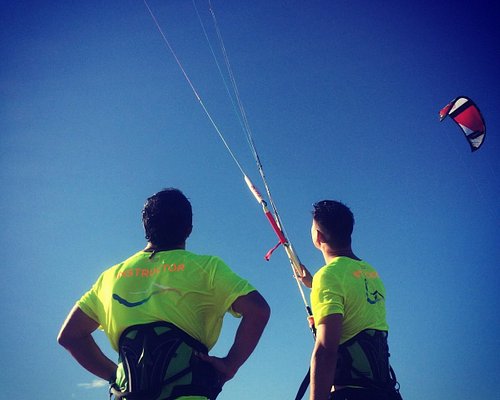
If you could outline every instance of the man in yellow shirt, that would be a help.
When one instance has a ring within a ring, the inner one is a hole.
[[[385,289],[378,273],[371,265],[357,257],[353,252],[351,245],[351,239],[354,223],[354,216],[348,207],[338,201],[326,200],[314,204],[311,234],[313,243],[322,253],[326,264],[312,277],[305,267],[302,282],[311,289],[311,304],[317,331],[315,345],[311,358],[310,377],[310,400],[401,400],[395,376],[389,364],[389,354],[387,342],[388,326],[386,320],[385,298],[386,294]]]
[[[232,378],[254,350],[271,314],[268,304],[253,286],[236,274],[218,257],[192,253],[186,250],[186,240],[192,231],[192,211],[190,202],[179,189],[169,188],[157,193],[148,199],[143,210],[143,224],[148,242],[146,248],[103,272],[93,286],[75,305],[61,328],[58,340],[84,368],[101,378],[110,381],[113,394],[118,398],[128,395],[136,399],[160,400],[169,399],[215,399],[226,381]],[[216,343],[221,330],[223,317],[228,312],[241,319],[233,344],[225,358],[209,356],[208,352]],[[118,365],[104,355],[92,337],[92,333],[100,327],[106,333],[112,346],[119,354]]]

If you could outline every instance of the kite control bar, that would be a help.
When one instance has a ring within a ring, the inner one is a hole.
[[[299,277],[303,275],[302,266],[299,259],[290,243],[287,239],[283,231],[280,226],[279,218],[272,215],[267,206],[267,204],[259,192],[248,177],[244,175],[245,182],[256,199],[262,207],[264,213],[271,225],[279,240],[278,244],[271,249],[265,257],[268,262],[272,253],[280,244],[282,244],[286,252],[293,270],[296,281],[307,312],[307,318],[309,327],[315,339],[316,334],[316,330],[312,311],[306,299]]]
[[[260,193],[253,184],[249,178],[245,174],[244,178],[247,185],[250,190],[258,202],[262,207],[264,213],[271,225],[279,240],[278,244],[271,249],[266,255],[265,258],[269,261],[270,257],[275,249],[280,245],[283,245],[288,256],[291,264],[294,270],[296,276],[302,276],[302,269],[300,261],[292,248],[290,243],[285,236],[278,222],[268,209],[267,204]]]

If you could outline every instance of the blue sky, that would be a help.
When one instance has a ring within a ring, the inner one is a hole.
[[[406,400],[492,398],[497,395],[496,378],[500,375],[499,306],[499,260],[500,105],[500,9],[496,1],[271,1],[212,1],[267,178],[286,230],[303,263],[316,272],[323,260],[310,243],[310,211],[312,202],[326,198],[340,199],[350,205],[356,217],[354,252],[377,267],[386,284],[392,360]],[[277,239],[164,44],[141,0],[98,2],[5,1],[0,5],[0,210],[4,264],[0,295],[4,331],[0,343],[5,367],[0,382],[5,398],[69,399],[104,399],[107,392],[54,341],[60,326],[75,301],[92,285],[99,273],[145,245],[139,214],[145,198],[166,186],[180,187],[193,202],[195,227],[187,248],[195,252],[217,254],[261,291],[272,307],[272,318],[256,352],[220,395],[219,399],[292,399],[307,368],[312,341],[302,304],[284,252],[279,249],[268,263],[262,257]],[[263,191],[254,161],[215,66],[191,0],[152,1],[148,2],[206,105],[252,181]],[[474,154],[452,120],[438,121],[438,110],[459,94],[474,98],[485,117],[488,131],[484,146]],[[214,354],[224,355],[231,342],[237,322],[229,316]],[[205,1],[195,1],[213,44],[217,45]],[[102,332],[95,336],[109,357],[115,357]]]

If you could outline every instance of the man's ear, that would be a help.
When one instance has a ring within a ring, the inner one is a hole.
[[[318,244],[324,243],[326,242],[325,235],[319,230],[315,230],[317,231],[317,235],[316,236]]]
[[[314,229],[313,238],[313,244],[314,244],[316,248],[320,249],[323,242],[325,242],[325,240],[324,236],[321,231],[320,231],[316,228],[312,228]]]

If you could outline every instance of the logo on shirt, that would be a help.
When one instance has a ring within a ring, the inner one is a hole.
[[[375,304],[385,299],[383,295],[377,290],[372,290],[371,285],[369,281],[380,277],[376,271],[369,271],[357,270],[352,273],[358,279],[362,278],[364,279],[366,299],[369,304]]]
[[[371,292],[369,288],[368,282],[365,278],[365,288],[366,298],[367,302],[371,304],[375,304],[379,302],[380,301],[384,300],[384,296],[377,290]]]
[[[149,295],[142,299],[138,301],[132,302],[127,300],[115,293],[112,294],[113,299],[117,301],[121,304],[127,307],[131,308],[139,306],[146,303],[155,295],[161,294],[170,291],[178,293],[180,295],[182,295],[181,291],[175,288],[160,285],[160,284],[155,283],[151,286],[157,287],[158,289],[152,291]],[[131,295],[146,294],[151,290],[136,292],[130,292]]]

